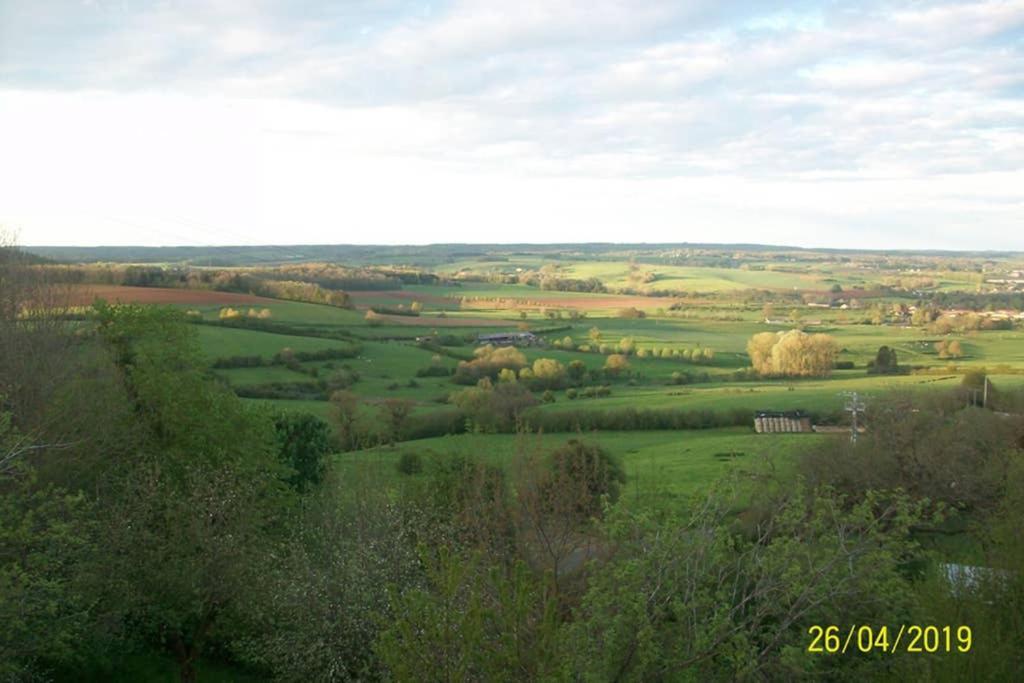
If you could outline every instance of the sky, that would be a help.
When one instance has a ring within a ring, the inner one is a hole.
[[[417,2],[398,0],[0,0],[0,226],[28,245],[420,244],[451,242],[736,242],[855,248],[1024,249],[1024,0],[945,2],[730,2],[723,0],[548,0]]]

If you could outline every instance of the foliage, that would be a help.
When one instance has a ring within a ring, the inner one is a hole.
[[[796,329],[783,333],[760,332],[749,339],[747,346],[747,351],[755,371],[764,376],[784,376],[805,377],[826,376],[831,372],[838,349],[838,345],[831,336],[824,334],[809,334]]]
[[[468,388],[454,394],[451,400],[467,417],[471,421],[474,431],[491,432],[496,431],[509,431],[515,428],[523,411],[531,406],[536,405],[537,400],[521,382],[503,382],[493,385],[486,380],[482,380],[480,386]]]
[[[326,471],[325,459],[330,450],[330,436],[328,424],[314,415],[300,413],[280,413],[273,419],[279,459],[295,472],[287,478],[288,484],[302,493],[321,483]]]
[[[453,381],[458,384],[474,384],[482,378],[486,377],[495,379],[502,368],[518,371],[527,366],[526,356],[520,350],[513,347],[495,347],[491,345],[486,345],[475,350],[473,361],[460,361],[454,374]]]
[[[606,358],[603,370],[606,375],[613,376],[618,376],[630,368],[630,364],[625,355],[619,354],[611,354]]]
[[[901,497],[872,497],[851,508],[831,490],[798,487],[772,504],[772,512],[744,533],[729,522],[728,499],[714,496],[689,508],[640,513],[618,508],[608,526],[609,540],[619,548],[615,559],[597,569],[566,637],[574,676],[594,680],[685,680],[790,679],[813,674],[839,677],[838,669],[861,678],[887,671],[887,662],[874,658],[830,658],[807,654],[807,629],[810,624],[853,623],[900,623],[910,616],[909,584],[899,569],[915,552],[907,533],[921,515],[917,508]]]

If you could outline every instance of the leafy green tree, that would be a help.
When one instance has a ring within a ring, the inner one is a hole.
[[[606,565],[597,567],[565,641],[573,677],[583,680],[788,680],[811,675],[865,679],[886,671],[889,662],[867,657],[838,660],[807,653],[807,629],[811,624],[854,623],[899,623],[913,617],[911,585],[900,569],[916,554],[908,532],[920,518],[919,508],[898,495],[874,495],[851,507],[827,488],[811,491],[798,486],[772,504],[764,518],[746,533],[738,533],[731,521],[730,496],[717,495],[688,508],[651,511],[616,508],[607,528],[618,555]]]
[[[322,482],[326,469],[325,459],[330,450],[330,432],[327,423],[314,415],[302,413],[281,413],[274,420],[275,436],[280,460],[295,472],[286,481],[299,492],[305,492]]]
[[[571,438],[567,443],[553,451],[551,455],[552,479],[546,484],[556,491],[582,491],[581,495],[576,496],[576,513],[582,521],[600,515],[602,510],[602,499],[606,498],[611,504],[618,500],[621,487],[626,481],[625,471],[620,461],[599,445]]]
[[[343,451],[353,450],[359,447],[360,436],[357,426],[357,422],[360,402],[358,396],[350,391],[340,390],[331,394],[330,398],[329,413],[339,447]]]
[[[876,374],[894,374],[900,371],[897,354],[896,350],[885,345],[878,348],[875,359],[870,365],[869,372]]]
[[[392,398],[381,401],[381,407],[386,425],[387,425],[387,437],[390,443],[394,444],[402,438],[404,426],[415,405],[414,402],[408,399],[398,399]]]
[[[282,480],[288,470],[277,460],[272,423],[260,412],[249,409],[231,393],[205,380],[193,329],[185,326],[176,312],[154,308],[99,306],[96,310],[101,336],[114,351],[145,435],[143,448],[121,482],[123,494],[110,503],[103,518],[107,569],[125,619],[133,625],[133,632],[151,645],[165,649],[178,663],[181,681],[195,681],[200,656],[212,644],[229,642],[263,581],[255,569],[280,530],[281,513],[291,503]]]
[[[376,648],[392,679],[398,681],[497,681],[542,680],[555,675],[561,666],[558,657],[558,624],[553,598],[521,562],[506,570],[487,567],[479,556],[452,554],[443,549],[434,558],[422,550],[428,579],[426,588],[391,595],[397,604],[396,618],[381,635]]]
[[[83,568],[94,558],[96,535],[92,523],[91,503],[84,495],[41,483],[26,457],[38,444],[26,439],[12,427],[9,413],[0,412],[0,625],[0,680],[34,680],[46,666],[70,666],[78,662],[82,652],[81,641],[86,640],[92,624],[92,594],[81,578]]]

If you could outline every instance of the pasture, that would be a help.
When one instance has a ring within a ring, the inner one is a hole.
[[[420,453],[426,472],[433,462],[452,455],[474,458],[513,472],[531,452],[545,452],[573,438],[597,442],[622,461],[628,477],[622,500],[639,504],[648,498],[662,498],[705,494],[721,477],[732,474],[749,479],[771,466],[783,473],[791,471],[795,453],[829,439],[842,437],[807,434],[788,434],[760,435],[745,427],[699,431],[591,432],[576,434],[515,435],[511,434],[470,434],[424,439],[392,447],[380,447],[338,455],[334,462],[344,480],[346,474],[367,468],[394,485],[400,484],[404,476],[397,473],[396,464],[404,452]]]

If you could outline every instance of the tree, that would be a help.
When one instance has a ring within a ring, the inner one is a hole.
[[[593,345],[600,345],[602,337],[601,331],[596,326],[589,329],[588,336],[592,344]]]
[[[773,332],[766,332],[753,335],[747,343],[747,352],[754,370],[759,374],[767,376],[776,373],[772,364],[772,350],[778,340],[778,335]]]
[[[527,360],[524,354],[518,349],[514,347],[495,347],[491,345],[486,345],[475,350],[473,361],[460,361],[452,380],[458,384],[474,384],[482,377],[496,378],[500,370],[507,368],[515,370],[519,370],[527,365]]]
[[[581,360],[573,360],[568,364],[567,371],[568,377],[574,382],[578,382],[582,380],[586,373],[587,367]]]
[[[329,412],[330,419],[333,426],[340,450],[344,451],[353,450],[359,447],[359,438],[356,425],[359,409],[359,397],[351,391],[342,390],[333,392],[330,397]]]
[[[617,376],[629,369],[630,365],[626,356],[621,354],[611,354],[606,359],[603,369],[606,375]]]
[[[963,356],[963,352],[960,342],[957,340],[945,340],[945,339],[935,343],[935,348],[939,358],[959,358]]]
[[[522,382],[504,382],[494,385],[481,381],[481,385],[465,389],[452,395],[450,401],[465,413],[474,430],[482,432],[491,432],[510,429],[516,425],[525,409],[537,404],[537,399]],[[530,368],[524,368],[524,373]]]
[[[619,353],[626,355],[632,354],[637,346],[633,337],[623,337],[618,344],[618,349]]]
[[[611,504],[618,500],[621,487],[626,481],[626,474],[621,462],[599,445],[571,438],[567,443],[551,452],[552,479],[548,483],[555,491],[562,492],[577,490],[584,492],[575,499],[575,512],[581,522],[602,514],[602,499],[606,498]]]
[[[870,364],[869,371],[874,374],[894,374],[900,371],[897,354],[896,350],[885,345],[878,348],[874,361]]]
[[[144,445],[125,472],[120,486],[124,494],[113,498],[103,512],[105,568],[124,618],[133,625],[133,632],[168,651],[178,663],[181,681],[195,681],[197,661],[216,635],[231,631],[263,583],[254,569],[280,529],[279,519],[290,500],[282,480],[288,473],[277,459],[272,425],[261,412],[250,410],[232,393],[206,380],[193,328],[183,325],[181,316],[172,311],[131,306],[100,306],[95,308],[101,337],[117,359],[144,433]]]
[[[566,369],[564,365],[557,360],[544,358],[540,358],[535,360],[532,367],[532,371],[534,380],[532,384],[538,389],[542,388],[547,389],[560,388],[564,382],[566,374]]]
[[[748,343],[747,348],[754,370],[759,374],[766,376],[824,376],[831,373],[839,347],[831,336],[823,334],[808,334],[796,329],[783,333],[760,333],[752,336]]]
[[[918,557],[909,538],[910,527],[921,518],[920,508],[902,496],[874,496],[860,504],[848,505],[831,490],[791,487],[787,495],[760,503],[766,512],[747,533],[736,533],[729,495],[716,494],[687,508],[649,512],[617,507],[607,528],[617,552],[611,562],[595,568],[573,623],[566,632],[569,667],[580,680],[789,680],[814,672],[826,677],[835,664],[807,652],[807,624],[822,623],[838,613],[856,623],[894,623],[912,614],[912,587],[902,572],[906,562]],[[844,661],[853,679],[868,680],[890,671],[891,664],[873,657]]]
[[[281,413],[274,420],[275,435],[278,449],[278,458],[295,472],[287,480],[290,485],[300,492],[305,492],[322,482],[326,469],[325,457],[330,451],[329,427],[326,422],[313,415],[301,413]]]
[[[414,406],[414,402],[408,399],[389,398],[381,402],[386,423],[388,427],[387,436],[390,443],[393,444],[401,439],[403,428]]]

